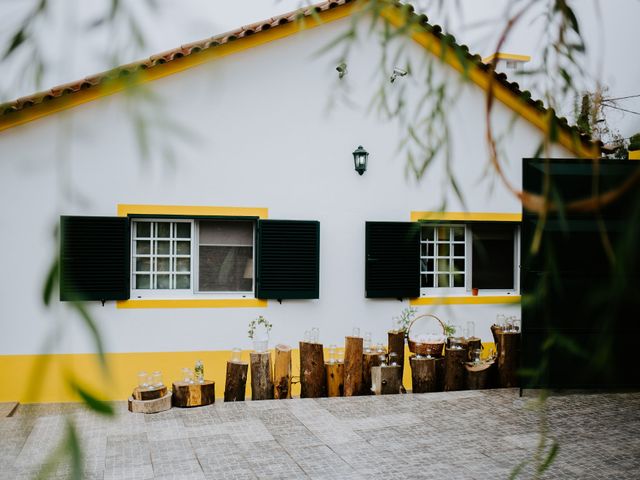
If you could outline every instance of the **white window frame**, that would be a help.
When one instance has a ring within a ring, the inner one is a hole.
[[[421,227],[430,225],[437,226],[465,226],[465,287],[420,287],[420,297],[472,296],[473,238],[473,222],[420,222]],[[478,297],[485,296],[516,296],[520,295],[520,263],[521,259],[520,242],[521,229],[520,225],[516,225],[514,231],[513,239],[514,245],[514,267],[513,271],[514,289],[480,289],[478,293]],[[420,255],[420,263],[422,260],[422,249]],[[422,246],[422,229],[420,239]],[[420,281],[422,284],[422,272]],[[496,225],[502,222],[495,222]]]
[[[229,221],[235,220],[251,222],[253,230],[253,275],[251,291],[215,292],[198,292],[199,256],[199,221],[227,221],[225,218],[217,217],[208,218],[178,217],[151,218],[143,217],[131,217],[131,224],[130,246],[131,250],[130,259],[130,296],[132,300],[156,299],[255,299],[256,245],[256,224],[255,219],[251,218],[244,220],[235,217]],[[136,222],[182,222],[191,224],[191,248],[190,259],[191,285],[190,289],[135,289],[135,235],[133,234]]]

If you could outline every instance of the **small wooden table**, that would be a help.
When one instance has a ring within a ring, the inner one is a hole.
[[[154,400],[166,396],[167,392],[167,387],[163,385],[157,387],[147,388],[136,387],[132,394],[133,399],[140,401]]]
[[[215,381],[206,380],[202,383],[196,382],[195,383],[179,382],[175,382],[172,384],[173,392],[173,405],[177,407],[192,407],[209,405],[215,403]]]

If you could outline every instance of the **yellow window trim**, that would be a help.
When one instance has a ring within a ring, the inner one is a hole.
[[[191,206],[165,205],[122,204],[117,204],[117,216],[124,217],[131,215],[165,215],[188,216],[213,216],[256,217],[262,219],[268,219],[268,208],[246,207]],[[116,301],[116,306],[120,309],[172,308],[264,308],[268,306],[267,300],[251,298],[243,299],[197,299],[133,299]]]
[[[522,222],[522,213],[501,213],[479,212],[450,212],[428,211],[411,211],[411,221],[469,221]]]
[[[410,300],[410,305],[414,306],[429,305],[451,305],[484,304],[512,304],[521,302],[521,295],[501,295],[499,296],[461,296],[439,297],[425,297],[415,298]]]
[[[526,55],[514,54],[498,52],[488,56],[481,60],[485,63],[491,63],[496,57],[500,60],[507,60],[524,62],[528,62],[531,60],[531,56]]]

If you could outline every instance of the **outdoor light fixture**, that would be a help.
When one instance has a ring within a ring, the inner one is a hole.
[[[369,153],[360,145],[353,153],[355,169],[358,174],[361,175],[366,171],[367,166],[367,162]]]
[[[390,82],[393,84],[397,77],[402,77],[406,76],[408,72],[405,70],[398,68],[400,67],[395,67],[391,76],[390,77]]]

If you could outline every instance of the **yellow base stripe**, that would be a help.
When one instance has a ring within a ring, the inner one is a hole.
[[[411,222],[420,221],[491,221],[522,222],[522,213],[507,213],[475,212],[452,212],[430,211],[411,211]]]
[[[109,376],[104,375],[95,354],[11,355],[0,355],[0,384],[6,386],[0,390],[0,402],[18,401],[24,403],[76,402],[81,400],[66,385],[64,376],[73,375],[83,385],[100,398],[112,401],[124,401],[130,396],[137,383],[137,373],[141,371],[152,372],[158,369],[162,372],[165,384],[170,387],[172,382],[180,379],[181,369],[185,367],[193,368],[196,360],[200,359],[204,363],[206,379],[215,381],[216,399],[223,399],[226,373],[226,364],[230,357],[230,351],[194,351],[192,352],[168,352],[112,353],[106,354]],[[404,386],[411,390],[411,372],[408,359],[411,354],[406,347],[405,352]],[[299,376],[299,349],[292,349],[292,376]],[[300,396],[300,384],[295,382],[292,386],[292,396]],[[250,373],[247,382],[246,400],[251,400]],[[494,343],[482,343],[485,347],[483,355],[487,355]],[[242,351],[242,360],[249,362],[249,351]],[[39,386],[37,395],[30,387]]]
[[[460,296],[438,297],[425,297],[415,298],[410,300],[410,305],[414,306],[427,305],[451,305],[474,304],[512,304],[521,302],[521,295],[502,295],[500,296]]]
[[[246,299],[146,299],[121,300],[116,302],[117,308],[127,309],[172,308],[262,308],[268,307],[268,300],[248,298]]]
[[[640,160],[640,150],[635,150],[637,151],[629,151],[628,154],[628,159],[631,160]]]

